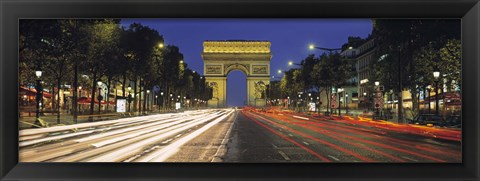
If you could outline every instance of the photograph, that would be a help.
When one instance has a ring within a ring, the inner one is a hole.
[[[213,162],[236,163],[462,163],[464,144],[462,134],[462,19],[456,18],[249,18],[19,18],[18,27],[18,162],[131,162],[208,163]]]

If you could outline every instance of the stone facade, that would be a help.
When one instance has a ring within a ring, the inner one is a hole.
[[[213,87],[213,98],[208,101],[209,107],[226,107],[227,103],[226,94],[227,77],[230,72],[234,70],[240,70],[247,76],[247,104],[251,106],[264,106],[266,103],[265,99],[266,87],[270,82],[270,61],[272,56],[270,50],[270,42],[266,41],[225,40],[227,41],[205,41],[203,44],[204,49],[202,53],[202,58],[204,62],[204,69],[206,81]]]

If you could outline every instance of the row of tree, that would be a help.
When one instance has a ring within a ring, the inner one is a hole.
[[[56,97],[52,107],[57,111],[59,116],[60,95],[55,93],[62,89],[66,85],[72,85],[74,102],[72,107],[76,107],[77,94],[79,83],[83,86],[84,90],[90,89],[91,93],[90,114],[94,114],[94,100],[98,81],[105,83],[108,92],[120,85],[123,93],[122,97],[126,97],[127,87],[131,87],[134,95],[141,93],[146,94],[147,90],[156,90],[152,87],[159,87],[158,92],[162,91],[166,95],[172,94],[193,99],[206,100],[210,99],[211,93],[211,88],[207,86],[205,80],[202,76],[188,68],[178,47],[173,45],[163,46],[164,38],[155,30],[140,24],[132,24],[128,27],[120,26],[120,20],[110,19],[77,20],[73,19],[41,20],[20,20],[20,46],[19,50],[20,60],[20,72],[19,77],[20,85],[29,86],[35,83],[35,71],[40,69],[44,72],[42,76],[43,85],[49,88]],[[145,100],[141,106],[137,96],[133,96],[133,111],[145,111]],[[165,99],[168,105],[170,99]],[[110,96],[106,96],[107,102]]]
[[[409,90],[412,94],[413,112],[419,113],[419,91],[424,91],[436,81],[444,82],[449,92],[461,83],[461,62],[460,21],[448,19],[439,20],[427,19],[373,19],[373,32],[367,39],[374,39],[376,53],[372,63],[368,64],[373,71],[368,89],[372,93],[374,88],[373,81],[379,81],[386,90],[391,90],[396,94],[399,101],[398,111],[400,120],[402,119],[402,95],[400,90]],[[353,78],[357,75],[356,68],[357,60],[353,57],[342,56],[337,52],[324,53],[317,57],[310,55],[302,60],[299,68],[293,68],[285,72],[279,86],[272,84],[271,89],[276,87],[282,91],[271,90],[270,98],[274,99],[287,97],[296,98],[298,92],[311,92],[320,93],[324,92],[327,96],[327,105],[330,105],[331,89],[346,86],[357,86],[359,82],[355,82]],[[350,47],[356,48],[367,40],[353,37],[349,37],[349,42],[343,45],[341,49],[346,50]],[[434,80],[433,71],[439,71],[442,80]]]

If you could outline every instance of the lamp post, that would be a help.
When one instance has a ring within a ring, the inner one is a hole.
[[[145,97],[146,101],[146,111],[148,112],[149,111],[150,101],[149,102],[150,97],[149,96],[150,90],[145,91],[147,92],[146,99]]]
[[[339,96],[340,96],[340,92],[342,92],[345,90],[342,88],[338,88],[337,91],[338,103],[339,101],[338,110],[339,116],[341,116],[341,100]]]
[[[100,82],[99,80],[97,83],[99,87],[98,89],[98,97],[97,95],[98,104],[99,108],[98,106],[98,112],[100,115],[101,109],[101,101],[103,100],[103,96],[101,94],[101,87],[100,87],[102,84],[101,80]]]
[[[287,96],[287,99],[288,103],[287,101],[287,106],[285,107],[289,108],[290,102],[290,96]]]
[[[168,107],[169,109],[172,108],[172,104],[174,99],[173,96],[172,92],[171,94],[170,92],[170,99],[168,103]]]
[[[439,115],[439,106],[438,91],[438,84],[439,80],[438,79],[440,75],[440,72],[438,71],[434,71],[433,73],[435,80],[435,94],[436,104],[435,102],[436,115]]]
[[[368,97],[367,99],[367,92],[365,92],[367,91],[363,92],[364,107],[366,110],[365,110],[366,112],[368,108],[367,101]]]
[[[42,95],[43,92],[41,84],[41,79],[40,79],[42,75],[42,71],[40,70],[35,71],[35,73],[37,77],[36,84],[36,116],[36,121],[38,121],[40,114],[40,103],[42,99],[43,96]]]
[[[79,92],[79,96],[81,99],[82,95],[82,86],[79,86],[78,88]],[[80,114],[81,110],[81,104],[78,104],[78,111]]]
[[[158,99],[158,95],[155,95],[155,97],[154,108],[156,105],[158,109],[159,105],[158,103],[159,103]]]
[[[159,94],[161,94],[162,100],[162,109],[164,109],[165,104],[163,103],[165,103],[164,99],[163,95],[164,97],[164,92],[163,91]]]
[[[375,89],[378,94],[380,88],[379,87],[380,83],[379,81],[375,81],[374,85],[375,83]],[[378,100],[375,101],[375,109],[377,110],[377,117],[380,113],[380,109],[379,106],[376,105],[377,104],[376,102],[378,102]],[[375,98],[378,99],[377,95],[375,95]]]
[[[128,88],[127,86],[128,94],[127,100],[128,104],[128,112],[130,112],[131,106],[130,106],[132,101],[132,97],[130,92],[132,88],[129,86]]]
[[[345,101],[346,113],[348,116],[348,93],[345,93]]]

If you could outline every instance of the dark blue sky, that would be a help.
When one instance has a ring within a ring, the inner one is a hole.
[[[277,72],[279,69],[284,70],[289,69],[288,65],[288,61],[300,62],[303,58],[313,53],[318,54],[322,52],[315,50],[313,51],[308,49],[308,45],[312,43],[320,47],[337,48],[346,43],[348,36],[359,36],[363,38],[367,37],[371,32],[372,28],[371,19],[263,19],[123,19],[121,23],[124,27],[134,22],[153,28],[163,35],[166,44],[178,46],[184,55],[184,60],[190,68],[203,74],[203,62],[201,57],[201,53],[203,49],[202,44],[204,40],[267,40],[271,42],[271,50],[273,56],[271,62],[271,75],[277,79],[281,76]],[[246,86],[245,75],[236,71],[228,75],[227,98],[229,106],[239,105],[243,105],[246,98]]]

